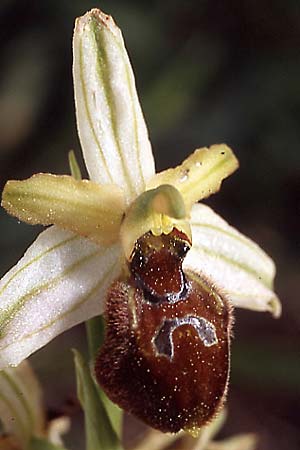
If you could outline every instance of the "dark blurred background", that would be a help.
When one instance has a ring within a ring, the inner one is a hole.
[[[197,147],[222,142],[229,144],[235,151],[240,161],[240,170],[224,183],[222,191],[207,201],[232,224],[259,243],[274,259],[277,265],[276,289],[283,303],[283,317],[276,321],[268,314],[237,310],[232,355],[232,380],[228,399],[229,416],[220,438],[239,432],[254,431],[260,434],[259,450],[300,449],[300,304],[299,300],[300,262],[300,126],[300,5],[298,0],[222,1],[203,0],[185,1],[142,1],[26,0],[0,0],[0,163],[1,189],[7,179],[25,178],[37,172],[68,173],[67,153],[72,147],[80,159],[80,147],[76,132],[71,72],[71,41],[74,18],[92,7],[100,7],[106,12],[112,14],[123,32],[134,69],[139,93],[151,137],[158,170],[177,164]],[[79,327],[68,332],[34,355],[32,361],[46,389],[46,400],[50,412],[70,407],[75,394],[71,352],[70,347],[84,348],[84,327]],[[1,210],[0,235],[1,254],[0,267],[2,274],[20,257],[39,231],[38,227],[21,224]],[[68,442],[73,442],[73,450],[82,448],[82,433],[74,426]],[[75,404],[73,411],[75,424],[81,419]]]

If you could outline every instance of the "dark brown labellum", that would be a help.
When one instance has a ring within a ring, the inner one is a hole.
[[[190,246],[186,236],[176,230],[169,234],[156,237],[149,233],[140,238],[135,247],[129,268],[130,272],[128,279],[115,282],[108,293],[106,310],[107,326],[105,342],[97,358],[95,372],[98,381],[110,398],[125,410],[131,412],[151,426],[165,432],[176,432],[183,429],[195,432],[215,416],[223,403],[227,388],[229,368],[229,344],[231,321],[231,311],[227,300],[206,281],[192,272],[183,272],[182,262]]]

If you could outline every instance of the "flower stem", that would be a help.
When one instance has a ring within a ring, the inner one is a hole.
[[[86,328],[88,347],[90,364],[93,369],[95,358],[104,340],[105,330],[105,323],[103,317],[99,316],[91,319],[86,322]],[[113,428],[117,435],[120,437],[122,432],[122,420],[123,412],[117,405],[110,401],[110,400],[95,380],[94,380],[98,394],[106,410],[110,420]]]

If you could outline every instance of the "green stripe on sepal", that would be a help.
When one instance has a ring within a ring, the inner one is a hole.
[[[146,182],[154,173],[154,162],[147,131],[136,91],[134,77],[121,32],[111,17],[96,9],[94,9],[77,19],[74,32],[73,46],[74,58],[73,71],[77,122],[79,135],[87,168],[91,179],[100,183],[107,183],[116,182],[123,190],[127,200],[131,200],[144,190]]]
[[[281,304],[273,289],[273,285],[275,274],[275,265],[271,258],[255,243],[232,227],[209,207],[201,204],[195,204],[191,212],[191,224],[193,245],[185,260],[186,267],[201,274],[219,287],[227,294],[234,306],[260,311],[269,311],[276,317],[281,315]]]

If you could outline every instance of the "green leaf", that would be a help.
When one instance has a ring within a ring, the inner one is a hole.
[[[48,439],[33,437],[30,442],[29,445],[28,450],[65,450],[65,447],[60,447],[62,446],[55,445],[47,440]]]
[[[97,388],[91,375],[90,370],[87,364],[80,353],[76,350],[74,350],[74,358],[76,371],[77,385],[77,391],[78,397],[84,411],[85,417],[86,441],[86,450],[121,450],[122,448],[119,440],[112,426],[105,407],[98,394]]]
[[[91,362],[93,365],[97,354],[104,341],[105,329],[105,322],[102,316],[97,317],[93,318],[86,322],[87,337],[88,343],[89,353]],[[113,428],[118,436],[120,436],[122,431],[122,425],[123,413],[121,409],[114,403],[109,399],[99,385],[95,382],[98,394],[105,407]]]

